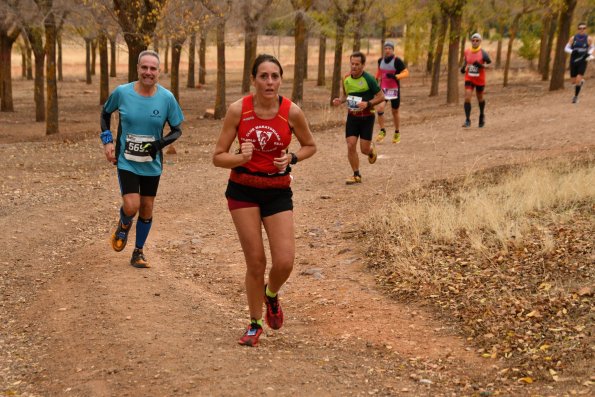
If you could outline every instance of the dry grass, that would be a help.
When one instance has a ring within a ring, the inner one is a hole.
[[[370,248],[370,265],[376,273],[379,282],[389,294],[399,299],[415,300],[433,307],[457,326],[460,332],[477,345],[478,352],[486,358],[501,361],[504,377],[539,377],[558,380],[560,371],[567,370],[588,380],[588,374],[582,372],[594,365],[592,356],[595,271],[593,264],[593,245],[595,194],[595,158],[593,153],[584,153],[581,159],[544,162],[524,167],[504,167],[453,181],[442,181],[400,197],[374,215],[375,221],[368,224],[365,231]]]

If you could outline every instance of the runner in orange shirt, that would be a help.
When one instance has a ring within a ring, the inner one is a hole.
[[[473,90],[475,88],[480,111],[479,122],[478,126],[481,128],[485,125],[485,117],[484,113],[485,105],[485,101],[483,96],[485,88],[485,69],[487,65],[491,64],[491,60],[487,52],[481,48],[482,37],[478,32],[471,36],[472,47],[465,50],[464,57],[464,63],[461,69],[461,73],[465,75],[465,99],[464,106],[466,119],[463,127],[467,128],[471,126],[470,116],[471,110],[471,101]]]

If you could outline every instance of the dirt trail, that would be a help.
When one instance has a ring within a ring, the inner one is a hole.
[[[310,395],[466,395],[503,390],[519,395],[548,391],[548,385],[521,385],[498,383],[497,365],[478,356],[471,345],[423,307],[395,302],[381,295],[366,267],[365,247],[358,243],[355,232],[371,212],[403,191],[436,178],[467,174],[477,169],[593,148],[595,144],[590,109],[595,108],[595,95],[586,88],[577,107],[570,104],[568,92],[540,95],[520,92],[496,93],[488,109],[487,128],[460,129],[462,108],[444,108],[442,114],[418,120],[424,95],[413,96],[414,100],[403,108],[402,121],[417,120],[416,124],[404,127],[401,145],[379,144],[380,157],[373,167],[362,161],[363,185],[346,187],[342,181],[349,175],[342,126],[316,132],[319,151],[314,158],[295,167],[294,195],[298,250],[295,271],[281,293],[287,322],[281,331],[267,331],[259,348],[242,348],[235,343],[246,325],[247,311],[243,289],[244,260],[223,197],[227,172],[211,166],[210,154],[220,123],[189,118],[176,156],[168,156],[155,211],[155,220],[146,251],[154,267],[146,271],[128,266],[130,248],[119,254],[109,250],[108,239],[119,203],[114,169],[103,163],[96,138],[64,142],[47,141],[0,144],[0,166],[10,171],[1,186],[0,228],[3,232],[0,266],[0,351],[5,359],[0,365],[0,391],[7,395],[72,396],[230,396],[250,393],[281,396]],[[332,120],[343,119],[342,111],[327,116]]]

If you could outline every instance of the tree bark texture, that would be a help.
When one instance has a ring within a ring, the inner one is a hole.
[[[172,93],[178,102],[180,102],[179,93],[179,84],[180,79],[179,76],[179,69],[181,57],[182,48],[185,38],[177,38],[172,40],[172,60],[171,62],[170,89]]]
[[[20,31],[14,23],[7,24],[6,21],[2,21],[0,28],[0,111],[5,112],[14,112],[14,107],[12,89],[11,54],[13,45],[20,33]]]
[[[300,106],[303,101],[303,93],[305,70],[305,53],[307,52],[306,41],[307,30],[305,17],[306,10],[299,9],[296,10],[295,23],[295,47],[294,54],[295,64],[292,95],[292,101]]]
[[[109,96],[109,86],[108,45],[108,40],[106,34],[102,32],[98,37],[98,44],[100,64],[100,93],[99,104],[102,105],[106,102]]]
[[[442,13],[439,22],[437,38],[437,42],[433,59],[432,70],[431,74],[432,76],[430,92],[429,97],[437,96],[439,91],[439,81],[441,69],[441,65],[442,57],[444,51],[444,47],[445,39],[448,28],[448,16],[444,13]]]
[[[319,38],[319,52],[317,80],[317,86],[325,86],[326,81],[325,71],[326,73],[326,41],[327,39],[325,34],[321,32]]]
[[[116,38],[111,38],[109,39],[110,45],[110,72],[109,76],[112,77],[117,77],[117,43]]]
[[[217,85],[215,106],[214,115],[214,119],[221,119],[225,116],[226,110],[226,96],[225,89],[226,91],[225,70],[225,28],[226,20],[222,18],[217,25],[217,80],[216,85]]]
[[[46,53],[46,91],[47,95],[46,110],[46,135],[56,134],[59,133],[59,111],[57,81],[56,58],[56,28],[55,17],[52,8],[52,0],[46,0],[47,12],[44,24],[46,41],[45,45]]]
[[[196,37],[196,32],[192,32],[190,36],[188,60],[188,65],[187,88],[194,88],[196,84],[195,83],[195,71]]]
[[[566,63],[566,55],[564,49],[570,37],[570,30],[573,14],[578,0],[565,0],[565,9],[561,11],[558,23],[559,27],[556,46],[549,91],[564,89],[564,75]]]
[[[85,51],[86,49],[85,66],[86,84],[90,85],[92,82],[91,61],[91,41],[93,41],[89,38],[85,38]]]

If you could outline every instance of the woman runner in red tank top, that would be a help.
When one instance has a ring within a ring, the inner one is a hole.
[[[278,94],[283,72],[280,62],[271,55],[262,54],[257,57],[252,68],[251,77],[255,93],[230,104],[213,156],[214,166],[231,169],[226,194],[228,205],[246,259],[246,273],[245,282],[251,322],[238,343],[248,346],[257,346],[262,331],[263,303],[266,307],[265,320],[270,328],[279,329],[283,323],[283,315],[277,293],[291,274],[295,256],[295,243],[292,194],[290,186],[290,166],[309,158],[316,152],[316,146],[303,111],[295,104]],[[262,225],[266,231],[270,247],[271,267],[265,285],[266,258],[262,233]],[[288,153],[287,149],[291,141],[292,131],[301,146],[295,153]],[[236,137],[241,145],[238,152],[230,154],[230,149]]]

